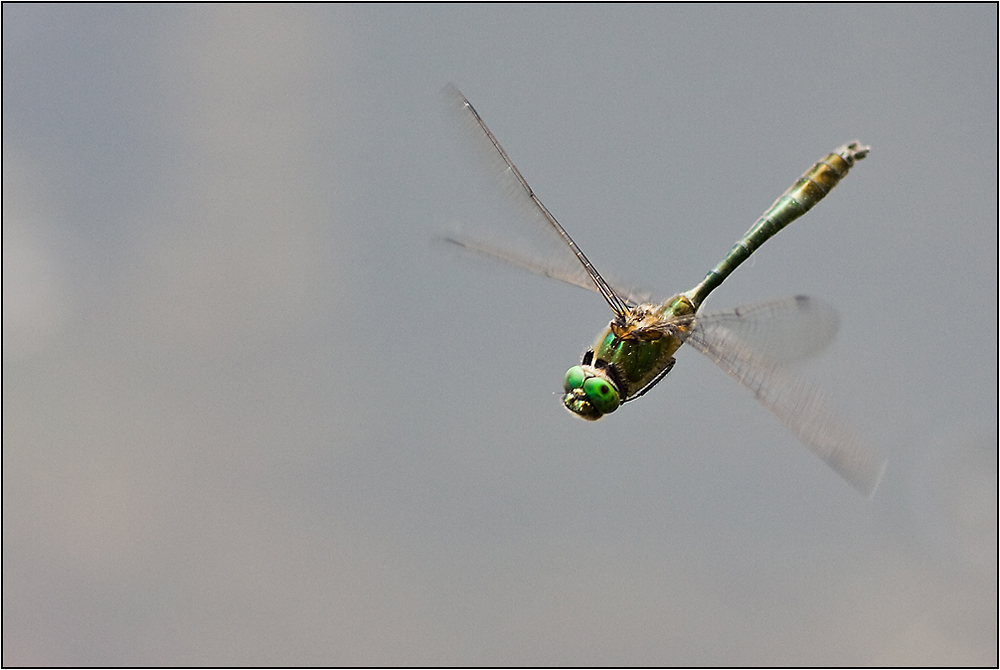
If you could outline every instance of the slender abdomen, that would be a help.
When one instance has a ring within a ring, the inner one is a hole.
[[[730,253],[714,268],[709,272],[701,283],[686,294],[697,309],[710,292],[716,288],[743,262],[766,241],[786,226],[803,215],[830,192],[846,175],[855,162],[868,154],[870,148],[854,142],[841,147],[816,164],[798,179],[758,220],[736,244]]]

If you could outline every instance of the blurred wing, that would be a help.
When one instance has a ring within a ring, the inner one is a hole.
[[[821,302],[800,296],[794,298],[697,318],[693,327],[686,337],[686,343],[701,351],[748,390],[811,450],[855,488],[870,498],[874,495],[887,463],[840,421],[823,393],[802,377],[790,373],[783,363],[793,362],[815,353],[827,345],[836,329],[836,320],[830,327],[831,308]],[[765,333],[773,329],[786,348],[781,352],[774,345],[756,346]],[[798,336],[786,331],[799,323]]]
[[[835,308],[824,301],[800,295],[737,308],[731,310],[696,315],[684,320],[696,322],[696,326],[705,332],[725,331],[728,337],[737,339],[749,348],[766,357],[785,364],[793,364],[814,356],[826,349],[833,340],[839,327],[839,317]]]
[[[558,223],[540,202],[468,101],[457,88],[449,84],[443,91],[447,114],[453,126],[457,128],[466,147],[471,147],[476,155],[476,168],[485,174],[485,180],[494,193],[499,193],[505,211],[503,225],[495,228],[476,226],[446,236],[447,240],[467,249],[495,257],[539,274],[552,277],[601,293],[617,313],[626,311],[619,294],[600,277]]]
[[[535,274],[554,279],[599,294],[598,289],[587,274],[570,271],[560,263],[541,265],[536,260],[528,258],[510,250],[497,248],[468,236],[457,233],[444,234],[438,238],[442,242],[448,243],[467,253],[472,253],[509,264]],[[621,284],[612,277],[608,282],[613,288],[616,294],[624,298],[627,304],[634,305],[649,301],[651,293],[634,289],[623,289]],[[577,262],[572,268],[580,267]]]

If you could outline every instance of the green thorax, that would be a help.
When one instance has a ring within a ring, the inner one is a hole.
[[[673,355],[683,342],[682,336],[692,325],[690,318],[695,310],[690,300],[679,294],[658,305],[646,304],[632,308],[625,322],[613,321],[598,337],[593,348],[593,364],[600,368],[605,362],[611,371],[610,375],[619,387],[622,402],[640,395],[666,373],[674,363]]]

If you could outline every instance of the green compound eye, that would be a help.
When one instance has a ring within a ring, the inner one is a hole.
[[[583,389],[588,398],[596,409],[603,414],[611,413],[619,407],[620,403],[618,391],[605,379],[598,377],[592,377],[583,382]]]
[[[586,375],[581,366],[574,366],[567,371],[564,381],[564,391],[570,393],[573,389],[580,388],[585,383]]]

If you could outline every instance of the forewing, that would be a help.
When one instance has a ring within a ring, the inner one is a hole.
[[[459,136],[466,154],[470,148],[474,154],[474,171],[481,173],[480,183],[487,185],[486,192],[496,197],[501,225],[485,225],[480,221],[466,221],[457,229],[442,236],[442,240],[450,242],[465,250],[489,256],[523,268],[540,275],[551,277],[596,292],[600,291],[574,251],[560,235],[541,206],[531,196],[531,192],[499,145],[491,137],[467,104],[467,99],[450,83],[442,92],[448,120]],[[642,296],[636,292],[620,291],[613,282],[609,282],[616,294],[630,301]]]

